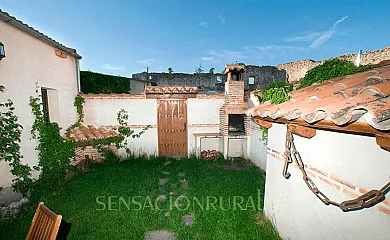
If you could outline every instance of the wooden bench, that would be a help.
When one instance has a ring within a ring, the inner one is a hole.
[[[56,238],[61,224],[62,216],[54,213],[49,208],[45,207],[43,202],[40,202],[37,209],[33,219],[32,224],[29,230],[27,235],[26,240],[55,240]]]

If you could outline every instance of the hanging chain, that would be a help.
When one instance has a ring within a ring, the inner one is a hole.
[[[305,167],[301,158],[300,153],[296,149],[295,145],[293,141],[293,135],[288,124],[287,127],[285,147],[284,155],[285,161],[282,175],[287,179],[292,175],[288,171],[289,164],[290,165],[294,159],[303,176],[304,181],[308,187],[314,194],[318,198],[325,204],[328,205],[330,204],[339,207],[343,211],[349,211],[358,210],[371,207],[379,203],[385,199],[385,194],[390,191],[390,181],[383,187],[379,190],[372,190],[354,199],[349,200],[339,203],[332,201],[322,192],[318,188],[315,184],[307,174],[304,168]]]

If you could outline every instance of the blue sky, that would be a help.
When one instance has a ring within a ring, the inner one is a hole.
[[[364,51],[379,49],[390,45],[390,27],[388,16],[390,5],[389,1],[369,0],[371,1],[295,0],[278,1],[244,0],[229,1],[177,0],[166,1],[156,0],[131,1],[127,0],[70,0],[64,1],[42,0],[0,0],[0,8],[69,47],[75,48],[83,57],[81,64],[82,70],[88,70],[115,75],[129,76],[133,73],[144,71],[148,65],[150,72],[164,72],[171,66],[175,72],[194,72],[201,62],[206,71],[213,66],[218,71],[222,71],[226,63],[231,63],[236,61],[254,65],[272,65],[305,59],[321,60],[347,53],[355,53],[360,49]]]

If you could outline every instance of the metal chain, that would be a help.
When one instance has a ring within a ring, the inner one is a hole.
[[[385,194],[390,191],[390,181],[383,187],[379,190],[372,190],[354,199],[349,200],[339,203],[332,201],[322,192],[318,188],[315,184],[307,174],[304,168],[305,167],[300,155],[300,154],[296,149],[295,145],[293,141],[293,135],[288,124],[287,127],[285,147],[284,155],[285,161],[282,175],[287,179],[292,175],[288,171],[289,164],[290,165],[294,159],[303,176],[304,181],[308,187],[314,194],[318,198],[325,204],[328,205],[330,204],[339,207],[343,211],[349,211],[358,210],[371,207],[379,203],[385,199]]]

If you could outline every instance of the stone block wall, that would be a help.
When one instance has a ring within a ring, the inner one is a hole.
[[[219,73],[212,74],[208,73],[196,74],[175,73],[171,74],[167,73],[149,73],[144,72],[140,73],[132,74],[132,79],[137,80],[145,80],[149,79],[154,84],[158,86],[172,86],[176,85],[185,86],[195,86],[199,87],[200,92],[212,91],[216,91],[222,93],[224,92],[225,83],[226,81],[226,75]],[[286,80],[286,71],[282,69],[279,69],[273,66],[259,66],[247,65],[246,70],[243,74],[242,79],[244,82],[244,91],[251,91],[255,89],[257,85],[263,88],[270,83],[277,80]],[[255,84],[249,84],[248,82],[250,77],[255,77]],[[222,78],[222,83],[218,83],[217,78],[218,77]]]
[[[197,74],[175,73],[170,74],[168,73],[149,73],[143,72],[141,73],[137,73],[132,75],[132,79],[141,80],[145,80],[149,79],[154,85],[161,86],[194,86],[199,87],[199,91],[212,91],[223,92],[224,88],[224,84],[226,81],[226,77],[222,74],[217,73],[213,74],[207,73]],[[217,77],[221,77],[222,81],[223,82],[219,83]]]
[[[284,70],[286,74],[285,78],[291,83],[295,83],[300,81],[305,75],[307,71],[325,62],[325,60],[316,61],[312,60],[299,60],[301,61],[289,62],[291,63],[280,64],[275,67],[280,70]],[[373,64],[377,64],[382,61],[390,59],[390,46],[379,50],[363,52],[361,56],[361,65]],[[346,55],[342,55],[335,58],[337,58],[354,62],[357,58],[357,54],[348,54]]]

